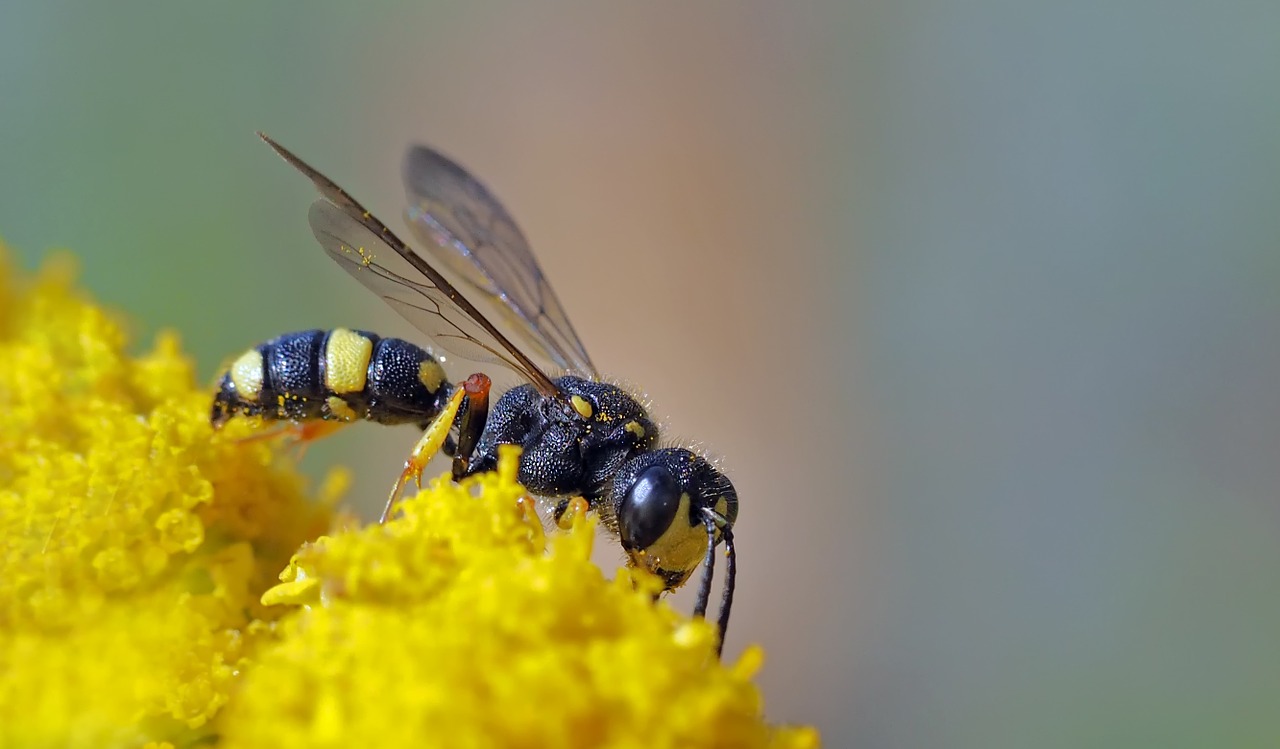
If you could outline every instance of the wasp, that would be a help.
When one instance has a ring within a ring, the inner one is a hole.
[[[409,481],[419,481],[427,462],[441,450],[451,456],[454,479],[495,469],[500,445],[521,446],[518,480],[534,494],[558,500],[553,511],[558,520],[579,497],[620,542],[630,564],[655,572],[668,592],[684,585],[700,564],[704,567],[693,614],[704,617],[711,595],[715,548],[725,543],[726,571],[717,623],[722,647],[733,598],[736,564],[732,530],[738,511],[737,493],[729,479],[706,458],[684,447],[659,447],[659,429],[636,396],[602,379],[515,221],[492,193],[465,169],[433,148],[413,146],[404,160],[408,224],[427,254],[414,250],[340,187],[267,135],[257,133],[276,153],[311,181],[320,194],[309,210],[310,229],[327,255],[447,352],[472,361],[498,364],[517,373],[525,382],[503,393],[489,409],[491,379],[480,372],[459,383],[451,382],[433,352],[407,341],[344,328],[288,333],[256,346],[239,357],[220,378],[210,420],[216,429],[238,414],[289,423],[306,440],[353,421],[415,425],[424,431],[391,492],[382,520],[387,520]],[[495,314],[488,318],[471,300],[483,301]],[[440,269],[453,273],[456,285]]]

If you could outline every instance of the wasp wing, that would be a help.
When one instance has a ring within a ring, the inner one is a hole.
[[[468,359],[500,363],[520,373],[545,395],[558,395],[560,391],[550,379],[526,354],[513,344],[434,268],[405,244],[378,219],[333,182],[264,134],[258,134],[283,158],[311,180],[323,197],[312,204],[309,214],[309,223],[318,242],[340,266],[449,352]]]
[[[453,160],[430,148],[415,145],[407,153],[404,164],[404,179],[409,202],[407,217],[411,229],[432,254],[476,290],[493,301],[512,331],[561,368],[595,376],[597,371],[517,224],[494,195],[480,182]]]

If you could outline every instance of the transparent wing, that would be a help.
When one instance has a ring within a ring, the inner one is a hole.
[[[446,350],[467,359],[500,363],[520,373],[545,395],[556,396],[560,391],[543,371],[521,350],[513,344],[434,268],[405,244],[380,221],[334,183],[264,134],[258,133],[277,153],[311,180],[323,197],[311,205],[309,220],[314,235],[326,252],[343,268]]]
[[[433,149],[415,145],[405,156],[404,177],[409,203],[407,214],[410,227],[429,252],[465,280],[468,285],[493,301],[493,306],[530,347],[561,368],[595,376],[597,371],[517,224],[488,189],[459,165]]]

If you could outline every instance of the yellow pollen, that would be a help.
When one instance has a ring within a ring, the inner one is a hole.
[[[326,402],[330,413],[339,419],[345,421],[352,421],[357,418],[357,414],[348,403],[341,398],[336,396],[330,396]]]

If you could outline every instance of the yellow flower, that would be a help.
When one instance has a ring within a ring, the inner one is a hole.
[[[249,622],[277,615],[257,600],[298,545],[328,527],[328,510],[304,498],[302,478],[278,461],[267,444],[240,444],[232,437],[214,439],[208,424],[209,394],[194,385],[192,368],[172,334],[161,335],[149,353],[131,358],[122,326],[72,289],[73,266],[65,259],[50,263],[33,283],[14,277],[0,247],[0,443],[0,709],[0,746],[139,746],[149,739],[190,740],[208,732],[207,722],[227,703],[250,639]]]
[[[0,541],[4,555],[0,589],[0,746],[322,746],[815,747],[819,740],[813,729],[770,727],[752,677],[763,661],[758,647],[728,665],[715,659],[715,628],[652,601],[659,584],[645,573],[622,570],[610,581],[589,560],[595,521],[579,514],[570,531],[548,537],[514,473],[518,454],[504,453],[498,471],[455,484],[443,478],[403,503],[389,524],[331,530],[330,505],[341,476],[321,491],[329,501],[304,500],[302,481],[265,441],[243,441],[256,426],[239,419],[217,434],[208,427],[209,393],[199,389],[173,335],[162,335],[151,353],[133,359],[120,326],[73,291],[66,263],[55,263],[28,289],[0,260],[0,409]]]
[[[619,747],[813,746],[817,738],[810,730],[773,730],[762,721],[760,697],[750,679],[760,662],[759,649],[750,649],[738,663],[723,668],[715,658],[715,627],[651,602],[661,583],[648,576],[637,585],[632,572],[608,581],[589,559],[595,523],[579,516],[572,531],[553,538],[547,553],[541,524],[515,477],[518,452],[513,448],[502,456],[498,471],[455,484],[443,477],[402,505],[402,514],[386,525],[347,530],[303,547],[264,601],[300,607],[278,625],[278,642],[263,649],[246,677],[243,691],[223,715],[226,745],[310,747],[368,745]]]

